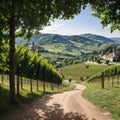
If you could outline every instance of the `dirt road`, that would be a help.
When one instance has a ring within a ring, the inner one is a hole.
[[[109,114],[107,113],[100,112],[99,109],[98,109],[93,105],[81,96],[81,95],[83,91],[86,87],[83,85],[76,85],[76,87],[74,90],[68,91],[61,93],[50,95],[45,95],[44,97],[40,98],[25,108],[15,112],[12,114],[7,115],[3,120],[112,120],[109,116]]]

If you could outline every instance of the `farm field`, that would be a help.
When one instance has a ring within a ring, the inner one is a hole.
[[[83,79],[87,79],[86,78],[91,76],[104,70],[108,68],[108,67],[112,67],[111,66],[105,65],[100,65],[92,64],[78,63],[80,64],[76,64],[67,66],[61,68],[61,71],[64,76],[64,79],[67,79],[80,80],[81,76]]]
[[[87,88],[83,93],[83,97],[87,99],[95,105],[99,107],[102,111],[107,111],[111,113],[113,118],[116,120],[120,120],[120,84],[113,85],[115,86],[113,88],[112,85],[107,83],[105,83],[105,89],[103,89],[100,87],[100,83],[90,83],[86,85],[87,87]],[[107,112],[106,113],[107,115]]]

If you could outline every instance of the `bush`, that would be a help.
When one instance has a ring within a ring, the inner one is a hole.
[[[111,61],[107,60],[106,59],[105,64],[109,64],[110,62]]]

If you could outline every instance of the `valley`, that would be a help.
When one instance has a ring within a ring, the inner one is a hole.
[[[45,57],[48,61],[56,67],[58,68],[59,67],[66,66],[66,65],[78,63],[83,62],[90,58],[92,56],[96,56],[101,54],[103,50],[109,47],[110,46],[119,46],[119,42],[120,38],[117,38],[113,40],[112,38],[109,38],[102,36],[90,34],[85,34],[69,36],[65,36],[56,34],[41,34],[36,36],[34,35],[32,36],[29,43],[26,43],[24,39],[22,38],[17,38],[16,43],[19,45],[24,45],[30,47],[33,52],[36,51],[38,51],[39,55],[41,55]]]

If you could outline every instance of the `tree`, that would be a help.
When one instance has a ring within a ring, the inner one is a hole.
[[[106,60],[105,63],[106,64],[108,65],[110,62],[109,60]]]
[[[81,10],[86,2],[76,0],[74,1],[70,0],[68,1],[61,0],[63,1],[55,0],[34,0],[36,1],[30,0],[12,0],[8,1],[4,0],[1,0],[0,3],[0,26],[2,26],[0,30],[0,35],[3,36],[6,34],[9,36],[10,54],[9,63],[10,67],[9,68],[10,89],[10,100],[12,103],[16,103],[15,92],[15,80],[14,82],[15,76],[15,36],[18,35],[24,35],[25,37],[25,38],[29,39],[31,35],[31,33],[38,33],[38,31],[42,29],[45,26],[49,24],[50,20],[52,20],[56,18],[61,18],[66,19],[73,18],[74,16],[74,14],[79,14]]]
[[[94,16],[99,18],[101,21],[101,25],[102,23],[103,27],[105,27],[109,25],[110,25],[111,31],[112,32],[115,30],[119,30],[120,32],[120,0],[88,0],[91,7],[94,12],[93,16],[94,14]]]

